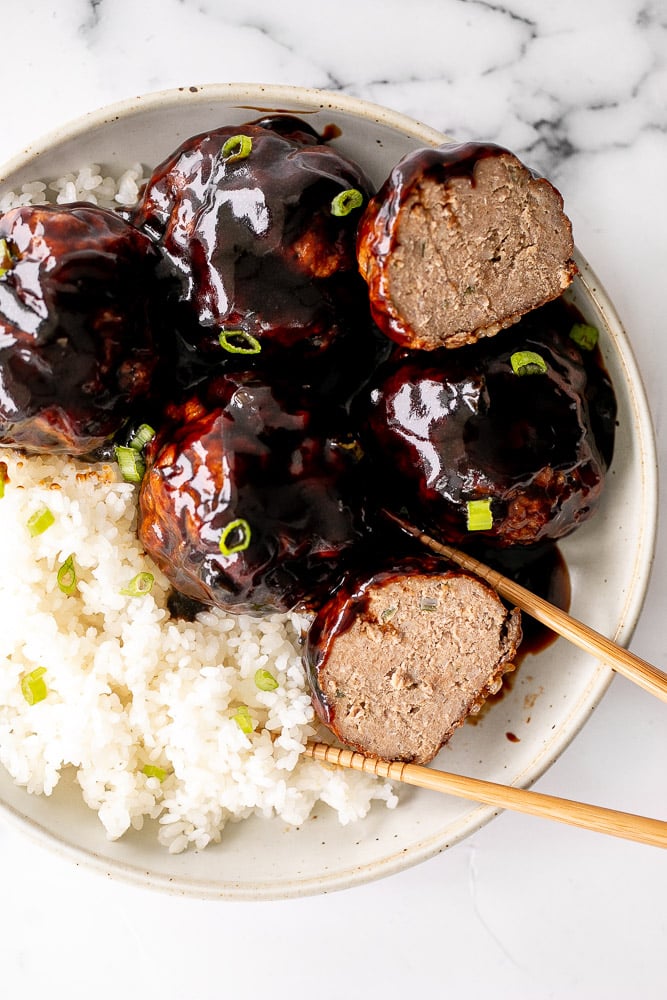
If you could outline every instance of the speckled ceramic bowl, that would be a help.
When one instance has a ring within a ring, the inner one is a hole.
[[[116,843],[108,842],[95,814],[85,807],[75,786],[64,780],[51,798],[30,796],[0,772],[0,802],[7,815],[50,848],[110,875],[144,885],[194,896],[233,899],[268,899],[331,891],[397,872],[455,844],[491,818],[495,810],[434,793],[402,788],[400,806],[392,812],[377,804],[363,822],[343,827],[325,805],[301,828],[291,828],[281,821],[254,819],[227,827],[221,845],[173,856],[157,844],[154,830],[132,833]],[[276,108],[305,116],[319,130],[334,123],[341,131],[334,144],[359,161],[378,184],[402,155],[417,146],[445,141],[441,133],[396,113],[346,96],[288,87],[230,84],[187,88],[141,97],[107,108],[65,126],[20,153],[0,170],[0,191],[34,179],[55,177],[93,160],[114,172],[138,160],[152,167],[188,136],[223,123],[241,123]],[[643,601],[653,553],[657,504],[654,441],[643,387],[624,331],[608,297],[585,261],[577,257],[580,273],[569,294],[589,322],[601,328],[601,347],[618,396],[619,420],[615,457],[598,516],[561,546],[572,579],[572,613],[623,644],[629,640]],[[536,779],[569,743],[605,691],[611,676],[609,669],[560,640],[545,651],[524,660],[507,695],[475,724],[462,727],[434,763],[448,770],[524,786]],[[507,731],[519,738],[509,742]]]

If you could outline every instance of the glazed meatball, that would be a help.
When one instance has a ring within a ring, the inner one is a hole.
[[[51,206],[23,207],[8,211],[0,220],[0,441],[33,452],[62,452],[80,456],[99,446],[119,428],[130,406],[147,393],[155,362],[151,308],[158,254],[148,238],[113,213],[90,205],[74,204],[65,208]]]
[[[415,523],[440,539],[459,544],[481,539],[499,546],[522,545],[561,538],[587,519],[597,508],[613,446],[615,403],[609,380],[593,363],[584,364],[581,352],[565,331],[573,325],[565,305],[557,302],[533,313],[514,328],[489,341],[459,350],[412,354],[389,363],[371,389],[366,444],[375,464],[374,475],[379,491],[379,502],[398,512],[403,507]]]
[[[324,408],[300,388],[272,385],[253,373],[220,376],[209,388],[206,403],[193,399],[172,414],[174,424],[150,445],[147,472],[140,491],[139,536],[146,549],[177,590],[191,598],[232,611],[258,614],[314,605],[339,577],[341,558],[362,535],[363,525],[359,508],[356,445],[328,407]]]
[[[425,556],[403,559],[380,570],[354,572],[320,610],[308,634],[305,657],[315,708],[322,720],[341,741],[365,753],[385,759],[428,763],[469,714],[477,712],[488,695],[498,690],[521,641],[520,611],[508,611],[494,591],[480,580],[465,573],[450,571],[442,560]]]
[[[254,355],[297,344],[313,353],[331,342],[354,318],[364,287],[357,273],[355,251],[356,228],[362,204],[368,199],[368,183],[360,168],[317,139],[310,127],[291,116],[273,116],[262,125],[248,124],[222,127],[190,139],[156,169],[133,216],[135,222],[158,242],[180,283],[181,318],[185,339],[216,363],[227,354],[253,363]]]
[[[403,158],[365,210],[359,229],[358,250],[360,271],[368,283],[373,317],[386,335],[406,347],[430,350],[440,347],[459,347],[495,333],[517,321],[526,312],[560,295],[575,275],[571,224],[563,212],[563,198],[547,180],[535,177],[513,154],[495,144],[468,143],[419,150]]]

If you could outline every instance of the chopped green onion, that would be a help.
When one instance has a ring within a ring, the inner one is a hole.
[[[467,502],[467,527],[468,531],[488,530],[492,528],[493,524],[493,516],[491,510],[491,498],[486,499],[472,500]]]
[[[38,703],[46,699],[48,693],[48,689],[44,677],[46,670],[44,667],[39,667],[31,672],[23,676],[20,683],[22,694],[28,704],[33,705]]]
[[[394,616],[396,614],[397,608],[396,606],[390,606],[383,610],[380,616],[380,620],[382,624],[387,624]]]
[[[46,531],[55,521],[55,517],[49,508],[44,506],[31,515],[27,522],[27,528],[32,538],[40,535]]]
[[[161,783],[164,781],[167,775],[167,771],[160,767],[155,765],[147,764],[142,769],[142,773],[149,778],[156,778]]]
[[[7,464],[4,462],[0,462],[0,498],[3,498],[5,494],[5,486],[8,480],[7,469]]]
[[[429,612],[437,610],[438,603],[436,599],[424,597],[420,599],[419,608],[423,611],[429,611]]]
[[[252,137],[242,134],[237,134],[227,139],[223,145],[222,150],[222,157],[229,163],[244,159],[248,157],[252,149]]]
[[[593,350],[597,344],[599,335],[598,329],[592,325],[582,324],[574,324],[571,329],[569,336],[581,349],[589,351]]]
[[[72,595],[76,591],[77,576],[73,558],[71,554],[62,564],[59,569],[57,575],[57,584],[62,593],[68,596]]]
[[[255,725],[254,721],[251,717],[247,706],[242,705],[237,708],[235,713],[232,717],[243,733],[250,734],[254,729]]]
[[[277,680],[271,672],[265,669],[258,669],[254,676],[255,683],[258,688],[263,691],[272,691],[278,688],[279,684]]]
[[[331,203],[331,211],[332,215],[340,217],[348,215],[352,211],[360,207],[363,202],[363,195],[359,190],[352,188],[341,192],[334,197]]]
[[[122,477],[127,482],[140,483],[145,473],[145,463],[139,451],[133,447],[119,446],[115,446],[115,453]]]
[[[147,595],[151,591],[154,581],[154,575],[149,572],[141,572],[134,576],[127,586],[119,591],[121,595],[133,597],[139,597]]]
[[[364,451],[359,441],[355,439],[348,441],[334,440],[334,444],[338,447],[348,452],[355,461],[360,461],[364,455]]]
[[[543,374],[547,372],[547,367],[546,363],[540,354],[532,351],[519,351],[512,354],[510,359],[511,367],[515,374],[521,376],[539,374]]]
[[[231,354],[241,354],[248,355],[259,354],[262,349],[261,345],[258,339],[241,329],[227,330],[222,329],[219,335],[219,342],[221,347]]]
[[[129,443],[129,447],[140,452],[155,436],[155,431],[149,424],[141,424]]]
[[[228,524],[225,528],[220,538],[219,547],[221,553],[225,556],[229,556],[248,549],[251,539],[251,530],[247,521],[243,519],[236,519]],[[238,534],[239,540],[234,542],[232,536]],[[227,543],[231,538],[231,544]]]
[[[14,267],[14,260],[7,242],[5,239],[0,239],[0,278],[5,277],[3,276]]]

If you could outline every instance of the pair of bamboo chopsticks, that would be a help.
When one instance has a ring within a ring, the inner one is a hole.
[[[514,787],[440,771],[419,765],[377,760],[352,751],[321,743],[310,742],[305,752],[315,759],[482,803],[537,816],[655,846],[667,847],[667,822]],[[510,579],[461,551],[437,541],[396,516],[384,511],[392,520],[427,547],[489,583],[499,594],[574,644],[605,662],[612,668],[662,700],[667,702],[667,674],[638,657]]]

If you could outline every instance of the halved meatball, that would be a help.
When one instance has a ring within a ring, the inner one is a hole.
[[[369,755],[384,759],[427,763],[469,714],[477,712],[487,697],[501,687],[503,673],[513,668],[512,659],[521,640],[520,612],[507,610],[493,590],[480,580],[462,572],[448,571],[444,562],[424,556],[418,561],[406,558],[389,569],[350,578],[319,612],[309,633],[305,654],[316,712],[342,742]]]
[[[547,180],[535,177],[511,152],[489,143],[449,144],[408,154],[396,167],[366,209],[360,224],[357,249],[360,271],[368,284],[373,318],[387,336],[407,347],[429,350],[442,346],[454,348],[494,334],[517,321],[524,313],[560,295],[575,275],[571,224],[563,212],[563,198]]]

